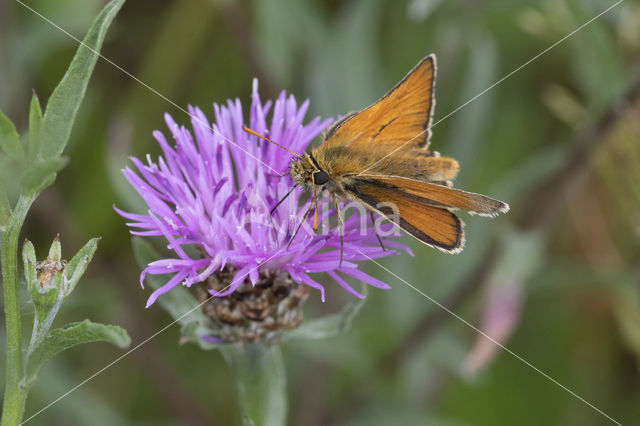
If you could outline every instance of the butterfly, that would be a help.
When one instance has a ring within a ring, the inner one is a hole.
[[[339,200],[356,201],[373,213],[390,220],[422,243],[449,253],[458,253],[463,249],[465,241],[462,220],[456,215],[455,210],[464,210],[471,214],[493,217],[509,210],[508,204],[486,196],[453,188],[452,181],[458,173],[459,165],[455,159],[441,156],[438,152],[429,150],[433,112],[435,103],[434,91],[436,70],[436,57],[432,54],[422,59],[402,80],[378,101],[359,112],[348,114],[325,130],[321,144],[301,156],[245,127],[246,131],[277,145],[296,155],[290,163],[289,173],[295,184],[287,196],[298,186],[311,190],[315,199],[305,213],[301,224],[305,222],[312,208],[314,212],[313,230],[318,228],[318,193],[329,193],[336,209],[342,242],[344,224],[339,206]],[[277,203],[272,212],[285,200],[286,196]],[[299,226],[290,241],[296,236]]]

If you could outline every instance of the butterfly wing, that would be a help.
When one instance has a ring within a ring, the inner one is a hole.
[[[374,143],[379,146],[384,146],[390,151],[401,146],[411,149],[420,148],[426,149],[429,143],[431,122],[435,102],[434,93],[436,66],[436,60],[434,55],[429,55],[423,59],[392,89],[377,102],[358,113],[350,114],[332,126],[327,132],[321,148],[330,148],[334,146],[356,150],[366,150],[369,144]]]
[[[361,175],[357,176],[359,182],[372,182],[378,187],[383,187],[390,191],[398,191],[408,197],[423,203],[429,204],[443,208],[448,208],[461,209],[473,214],[493,217],[501,213],[506,213],[509,209],[509,205],[503,202],[480,194],[464,191],[454,188],[433,183],[425,182],[398,176]]]
[[[427,200],[423,200],[413,196],[409,193],[400,191],[370,179],[358,179],[351,185],[345,187],[349,197],[366,205],[371,209],[397,224],[404,230],[425,244],[453,254],[461,251],[464,245],[464,239],[463,222],[453,213],[447,209],[440,206],[436,206]]]

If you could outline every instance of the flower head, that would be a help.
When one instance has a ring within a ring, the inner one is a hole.
[[[173,274],[172,278],[148,298],[147,307],[159,297],[181,283],[186,286],[205,281],[219,271],[232,271],[233,279],[221,290],[209,290],[211,294],[222,297],[233,293],[246,281],[256,286],[262,275],[285,272],[293,281],[319,290],[324,301],[324,287],[311,276],[317,273],[326,273],[338,284],[357,297],[364,297],[345,281],[354,279],[387,290],[388,285],[358,269],[358,261],[390,255],[405,247],[389,239],[384,240],[385,251],[380,245],[369,214],[354,212],[344,219],[344,260],[340,266],[340,232],[338,226],[330,226],[335,211],[325,208],[320,234],[312,231],[310,224],[312,217],[308,217],[292,241],[292,237],[311,201],[298,188],[271,214],[271,209],[287,194],[293,184],[287,173],[292,154],[243,131],[244,119],[241,102],[237,99],[227,101],[225,106],[214,105],[215,122],[210,125],[204,113],[198,108],[189,107],[193,134],[185,126],[180,126],[166,113],[165,120],[175,142],[174,148],[159,130],[154,135],[163,152],[155,163],[148,155],[146,164],[136,158],[131,159],[137,172],[128,167],[123,170],[125,177],[147,204],[147,214],[135,214],[116,209],[118,213],[127,219],[134,235],[164,237],[175,256],[150,263],[140,275],[141,285],[146,274]],[[275,102],[261,103],[255,80],[247,126],[295,152],[302,153],[308,145],[331,121],[317,118],[303,124],[309,101],[298,105],[294,97],[282,92]]]

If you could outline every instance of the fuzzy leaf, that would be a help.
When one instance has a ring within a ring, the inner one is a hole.
[[[198,321],[194,321],[186,323],[182,323],[180,329],[180,345],[189,342],[198,345],[201,349],[206,350],[220,349],[223,344],[218,337],[212,335],[212,329],[203,327],[202,322]]]
[[[39,161],[31,165],[22,178],[22,186],[24,193],[30,194],[34,194],[38,193],[48,186],[52,184],[55,179],[57,172],[61,169],[68,163],[68,159],[65,157],[59,157]]]
[[[298,328],[284,334],[284,341],[297,340],[311,340],[329,338],[347,332],[350,328],[353,320],[364,304],[365,298],[361,299],[356,299],[346,304],[342,311],[334,314],[325,316],[321,318],[303,322]],[[361,292],[366,296],[368,292],[368,286],[363,284]]]
[[[22,253],[24,274],[25,278],[31,298],[35,302],[39,298],[36,265],[37,262],[34,245],[29,240],[25,240]],[[36,317],[40,317],[38,310],[38,306],[36,303]]]
[[[47,104],[40,134],[42,138],[41,157],[46,159],[58,157],[63,151],[68,141],[76,115],[85,93],[87,85],[96,62],[107,30],[117,13],[123,4],[125,0],[114,0],[106,5],[94,21],[61,81],[55,89]]]
[[[49,251],[48,256],[47,258],[52,261],[59,262],[61,261],[62,257],[62,252],[60,238],[58,234],[54,239],[51,245]]]
[[[544,244],[543,235],[535,231],[521,231],[514,229],[504,229],[501,235],[503,242],[503,255],[498,263],[495,267],[490,279],[490,281],[505,282],[511,282],[516,280],[525,281],[539,268],[543,261],[544,257]]]
[[[22,161],[24,153],[20,140],[19,135],[14,125],[9,118],[0,111],[0,149],[6,154],[17,161]]]
[[[26,377],[27,385],[33,382],[40,370],[47,361],[57,354],[67,349],[81,344],[99,341],[105,341],[121,348],[129,346],[131,340],[127,332],[122,328],[117,326],[94,323],[88,320],[80,322],[70,323],[61,328],[53,329],[45,338],[34,350],[31,354],[27,362],[26,371]]]
[[[634,279],[616,288],[613,296],[616,303],[612,304],[621,334],[627,346],[635,356],[637,364],[640,365],[640,327],[637,326],[640,324],[640,293]]]
[[[101,238],[93,238],[83,246],[69,262],[67,268],[67,281],[65,291],[65,297],[71,293],[84,273],[94,254],[97,248],[98,242]]]
[[[225,360],[231,368],[237,396],[240,406],[243,425],[280,426],[286,424],[287,399],[286,394],[286,374],[281,352],[279,346],[268,346],[257,343],[238,345],[225,345],[221,347],[221,352]]]
[[[5,232],[11,218],[11,206],[6,193],[0,189],[0,232]]]
[[[42,126],[43,115],[40,103],[35,91],[34,91],[31,99],[29,115],[29,127],[28,150],[29,159],[33,160],[36,159],[40,151],[41,143],[41,134],[40,134]]]
[[[20,183],[24,170],[24,165],[15,161],[10,157],[1,153],[0,154],[0,194],[9,200],[9,206],[17,199],[20,193]]]
[[[24,269],[25,279],[28,285],[29,289],[37,284],[36,262],[37,262],[36,258],[35,249],[33,245],[30,240],[25,240],[23,247],[22,255],[24,264]]]

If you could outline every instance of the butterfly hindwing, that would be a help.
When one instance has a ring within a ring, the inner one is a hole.
[[[346,188],[350,197],[362,203],[396,223],[404,230],[422,242],[431,246],[447,252],[456,253],[463,249],[464,243],[463,223],[456,215],[447,209],[426,202],[401,191],[394,189],[370,179],[355,179],[352,185]]]

